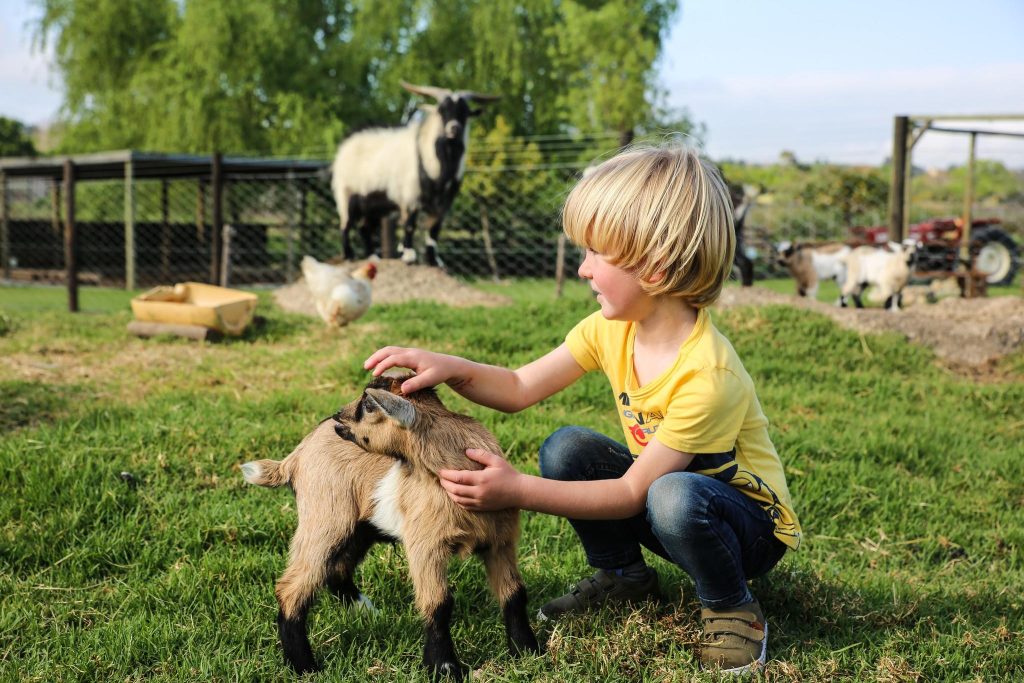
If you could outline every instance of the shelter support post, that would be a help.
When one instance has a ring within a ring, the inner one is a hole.
[[[135,204],[134,181],[134,166],[132,160],[128,159],[125,163],[124,172],[124,219],[125,241],[125,288],[133,291],[136,287],[136,258],[135,235]]]
[[[69,157],[64,163],[63,179],[64,183],[65,217],[64,245],[66,274],[68,293],[68,305],[70,313],[79,311],[78,290],[77,241],[75,214],[75,176],[74,165]]]
[[[966,173],[963,218],[963,226],[959,254],[962,267],[967,273],[964,292],[968,298],[975,296],[974,279],[972,275],[973,265],[970,253],[971,231],[973,218],[972,213],[974,197],[974,176],[976,149],[977,133],[971,132],[969,139],[969,149]]]
[[[890,192],[889,233],[892,240],[900,242],[904,239],[904,201],[906,189],[907,175],[906,160],[909,119],[906,115],[894,117],[892,165],[892,178]]]

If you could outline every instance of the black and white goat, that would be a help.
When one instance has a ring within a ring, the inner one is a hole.
[[[761,188],[751,185],[740,185],[727,182],[733,206],[734,226],[736,241],[734,260],[734,265],[740,272],[742,286],[748,287],[753,285],[754,275],[754,266],[753,262],[746,252],[744,241],[745,218],[761,192]]]
[[[360,224],[367,257],[373,252],[373,232],[383,218],[397,208],[404,228],[402,260],[409,264],[416,261],[413,239],[420,210],[424,212],[429,233],[426,242],[426,263],[434,266],[441,265],[437,253],[437,239],[445,216],[452,204],[459,189],[464,170],[469,118],[481,114],[470,104],[494,101],[499,97],[467,91],[453,91],[440,87],[414,85],[402,82],[403,88],[415,94],[433,98],[437,104],[419,106],[427,113],[422,120],[413,120],[407,126],[363,130],[348,137],[339,147],[332,165],[332,187],[341,225],[343,254],[346,259],[354,258],[349,235],[351,229]]]

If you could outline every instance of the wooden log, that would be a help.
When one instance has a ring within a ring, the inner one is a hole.
[[[127,329],[130,333],[140,337],[153,337],[161,335],[170,335],[205,341],[216,341],[221,339],[223,335],[219,331],[199,325],[176,324],[136,321],[128,323]]]

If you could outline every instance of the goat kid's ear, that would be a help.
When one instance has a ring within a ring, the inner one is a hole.
[[[437,112],[437,105],[431,104],[421,104],[416,107],[422,111],[429,114]]]
[[[372,388],[366,390],[367,400],[371,401],[389,417],[397,422],[404,428],[410,428],[416,420],[416,410],[411,402],[390,392]]]
[[[471,109],[469,112],[468,116],[471,117],[475,117],[479,116],[484,113],[482,109]]]

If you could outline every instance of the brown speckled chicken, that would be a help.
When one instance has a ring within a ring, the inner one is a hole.
[[[351,271],[348,266],[323,263],[308,255],[303,257],[301,267],[305,281],[313,297],[318,314],[330,326],[343,326],[365,314],[371,303],[371,282],[375,276],[377,268],[373,263],[367,263]]]

